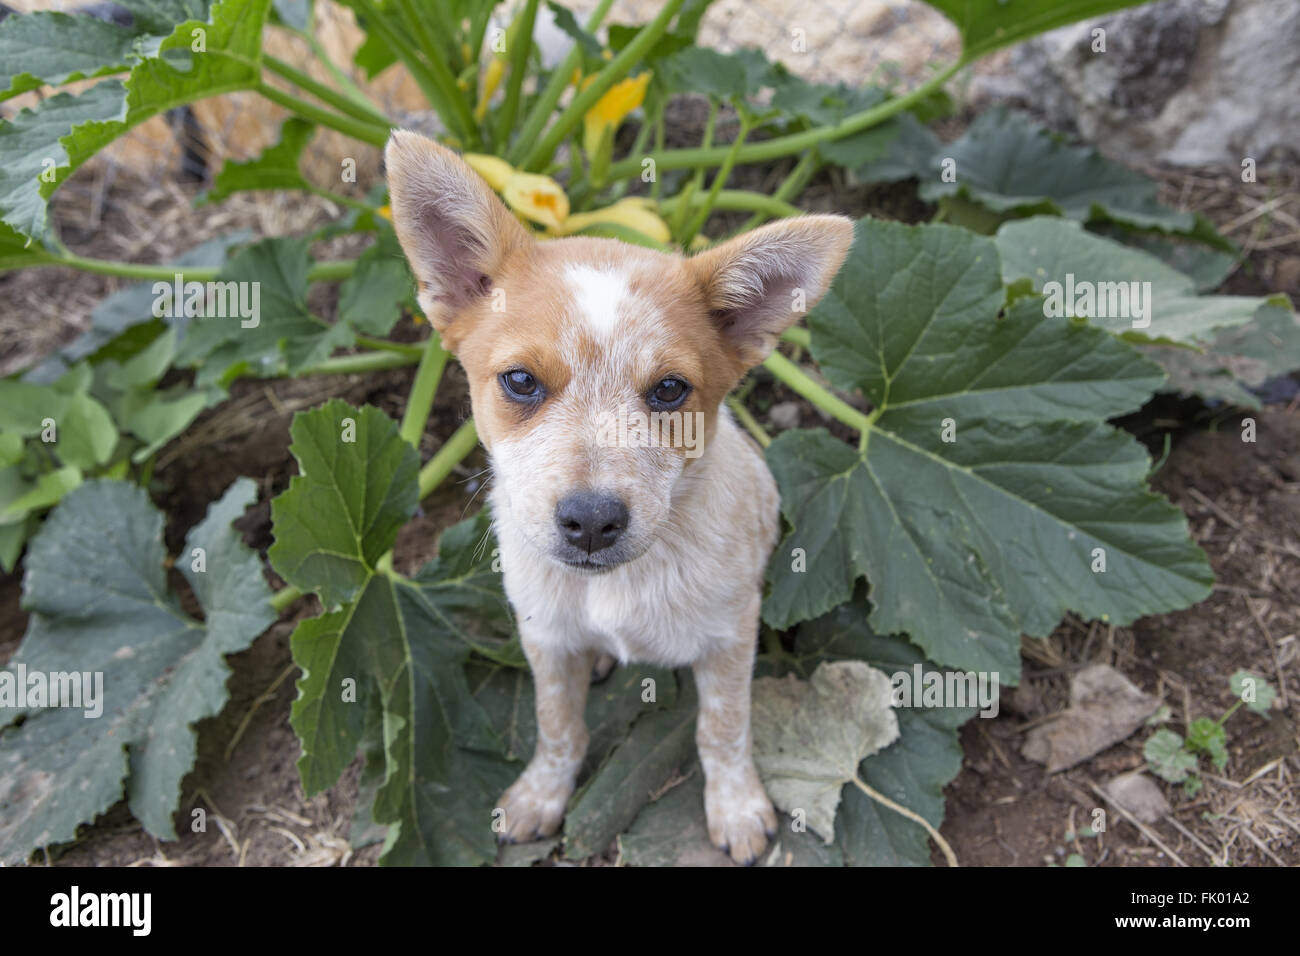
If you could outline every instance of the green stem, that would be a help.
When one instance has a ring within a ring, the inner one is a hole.
[[[707,220],[715,205],[722,186],[729,177],[735,164],[735,159],[746,139],[750,129],[749,119],[742,113],[738,135],[725,161],[715,174],[710,189],[703,202],[688,223],[680,242],[683,248],[689,248],[691,241]]]
[[[573,73],[580,65],[582,58],[582,46],[576,40],[563,62],[552,74],[546,86],[528,114],[519,135],[504,157],[514,166],[519,166],[524,150],[537,141],[548,119],[552,114],[569,83]],[[601,0],[586,23],[587,32],[592,33],[600,26],[613,4],[613,0]]]
[[[805,349],[810,349],[811,341],[810,331],[806,328],[798,326],[792,326],[784,331],[781,336],[782,340],[789,342]]]
[[[376,351],[366,353],[340,356],[324,360],[318,364],[300,369],[293,373],[294,377],[335,374],[359,374],[412,365],[419,361],[419,357],[392,351]]]
[[[761,426],[745,406],[734,396],[728,396],[726,400],[728,406],[736,417],[762,447],[767,448],[771,443],[772,439]]]
[[[469,456],[478,444],[478,437],[473,419],[469,419],[457,429],[432,458],[421,469],[418,476],[419,498],[423,499],[439,486],[463,460]],[[269,604],[278,614],[283,612],[296,601],[304,596],[304,592],[293,586],[288,586],[272,595]],[[381,572],[391,568],[392,557],[389,551],[376,562],[376,570]]]
[[[647,116],[639,130],[632,146],[631,155],[638,155],[642,153],[654,125]],[[617,201],[625,195],[630,184],[628,180],[620,180],[611,191],[611,201]]]
[[[307,190],[312,193],[328,200],[337,205],[354,208],[363,212],[375,213],[377,209],[367,203],[335,192],[331,190],[308,183]]]
[[[634,64],[638,63],[667,30],[669,23],[686,0],[667,0],[656,17],[638,32],[635,38],[597,74],[590,84],[576,95],[538,142],[534,143],[522,165],[527,169],[534,169],[548,162],[563,141],[582,120],[585,115],[614,84],[625,76]],[[639,168],[640,159],[633,156],[632,161]]]
[[[267,99],[313,122],[365,142],[382,147],[388,139],[389,128],[331,112],[271,86],[262,80],[253,89]]]
[[[655,122],[655,154],[663,153],[665,138],[665,119],[667,98],[663,97],[664,101],[660,106]],[[657,200],[661,192],[662,179],[658,174],[658,167],[651,167],[654,171],[654,180],[651,186],[651,197]]]
[[[301,31],[287,26],[287,30],[307,43],[316,58],[341,87],[344,94],[348,96],[359,106],[378,116],[384,116],[383,111],[355,82],[350,75],[333,62],[328,53],[313,33],[308,31]]]
[[[402,60],[428,100],[451,130],[459,137],[463,146],[469,147],[477,141],[476,127],[467,102],[460,92],[446,62],[439,56],[426,61],[413,44],[397,31],[372,0],[356,0],[357,6],[365,16],[367,29],[373,30]]]
[[[1217,722],[1216,726],[1221,728],[1226,722],[1245,702],[1241,700],[1239,700],[1231,706]]]
[[[435,59],[446,61],[448,57],[448,48],[444,45],[440,46],[412,0],[397,0],[396,6],[398,15],[417,44],[417,50],[422,49],[427,59],[431,61]],[[437,23],[436,27],[442,38],[449,40],[454,47],[454,33],[442,15],[442,11],[437,0],[422,0],[421,6],[432,14]]]
[[[713,201],[713,208],[726,211],[760,211],[773,218],[781,218],[802,215],[804,210],[771,196],[743,190],[720,190]],[[660,206],[661,212],[667,214],[673,212],[684,201],[691,206],[702,204],[708,200],[707,196],[697,194],[687,197],[683,194],[661,201]]]
[[[879,124],[929,96],[966,64],[966,60],[959,60],[910,93],[891,99],[872,108],[844,119],[840,123],[786,135],[746,145],[735,158],[738,164],[766,162],[811,148],[822,142],[841,139]],[[729,147],[715,147],[708,149],[679,149],[662,151],[652,155],[658,171],[716,166],[725,161]],[[639,173],[642,157],[630,157],[611,165],[610,179],[626,178]]]
[[[319,82],[308,74],[269,54],[263,53],[262,62],[273,72],[343,113],[363,122],[392,127],[392,121],[381,112],[365,106]]]
[[[288,586],[273,594],[269,602],[271,607],[277,614],[282,613],[305,594],[298,588],[293,586]]]
[[[375,338],[359,334],[356,338],[356,344],[360,347],[372,350],[387,351],[413,356],[412,363],[419,361],[425,352],[425,347],[418,345],[394,342],[388,340]]]
[[[194,267],[177,264],[152,265],[128,263],[84,257],[68,252],[58,256],[51,256],[46,260],[25,264],[25,268],[45,266],[65,266],[96,274],[108,275],[137,280],[172,280],[179,272],[188,280],[204,282],[217,280],[220,271],[220,267]],[[308,278],[310,282],[336,281],[349,277],[356,268],[356,260],[335,260],[315,263],[309,271]]]
[[[814,405],[843,423],[865,435],[872,426],[872,419],[867,415],[855,409],[820,385],[797,366],[778,351],[773,351],[763,364],[775,377]]]
[[[475,424],[472,418],[461,425],[425,465],[419,471],[419,493],[421,500],[432,492],[478,445],[478,438]]]
[[[517,117],[523,82],[527,68],[528,57],[533,45],[533,38],[538,0],[527,0],[513,38],[507,36],[508,42],[513,42],[513,46],[509,51],[509,73],[504,101],[495,126],[495,136],[498,143],[505,144]]]
[[[782,203],[786,203],[800,193],[808,181],[820,166],[821,162],[815,150],[809,150],[803,156],[772,195],[772,199]],[[736,231],[736,235],[750,231],[760,225],[769,218],[775,218],[767,214],[765,210],[756,210],[752,216]],[[795,211],[784,215],[800,215],[802,210]]]
[[[436,331],[432,331],[425,348],[408,399],[407,405],[400,428],[400,434],[403,439],[418,449],[449,354],[443,347]]]

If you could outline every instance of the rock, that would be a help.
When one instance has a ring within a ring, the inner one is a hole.
[[[1106,784],[1105,791],[1118,805],[1144,823],[1151,824],[1156,822],[1171,811],[1171,807],[1160,788],[1151,777],[1140,771],[1134,771],[1114,778]]]
[[[1033,717],[1043,710],[1043,702],[1037,685],[1025,680],[1019,686],[1009,689],[1002,686],[1000,694],[1000,703],[1001,709],[1022,717]]]
[[[1012,95],[1041,114],[1055,127],[1077,133],[1117,159],[1139,157],[1179,165],[1225,164],[1240,168],[1243,158],[1253,158],[1259,168],[1300,163],[1300,0],[1168,0],[1058,29],[1019,46],[1011,56],[1012,77],[989,83],[988,93]],[[1096,29],[1104,30],[1105,51],[1094,51]],[[1018,93],[1007,80],[1018,81]]]
[[[1087,667],[1077,673],[1071,683],[1071,705],[1056,718],[1030,730],[1021,751],[1026,758],[1046,765],[1049,773],[1067,769],[1126,738],[1140,727],[1159,705],[1159,700],[1146,694],[1110,666],[1099,664]]]
[[[800,427],[801,413],[799,403],[792,401],[786,401],[772,405],[768,412],[768,419],[775,428],[783,431]]]

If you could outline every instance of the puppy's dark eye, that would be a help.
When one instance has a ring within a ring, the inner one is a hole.
[[[651,392],[648,398],[648,404],[655,410],[671,410],[680,406],[684,401],[690,390],[690,386],[685,382],[679,379],[670,377],[660,381]]]
[[[507,397],[517,402],[533,402],[539,400],[542,396],[542,388],[531,373],[521,369],[516,369],[500,374],[499,379]]]

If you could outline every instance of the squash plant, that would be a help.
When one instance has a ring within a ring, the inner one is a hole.
[[[400,527],[478,443],[468,420],[423,464],[416,452],[449,357],[434,334],[415,347],[386,338],[414,300],[378,182],[361,200],[307,179],[298,162],[319,127],[380,147],[395,123],[332,63],[325,83],[262,50],[266,29],[312,36],[312,6],[299,0],[126,0],[130,27],[55,12],[11,16],[0,23],[0,97],[94,78],[84,91],[56,93],[0,123],[0,269],[68,267],[144,281],[104,300],[86,337],[35,370],[0,384],[0,559],[11,568],[26,545],[24,600],[32,625],[10,668],[104,671],[110,693],[102,722],[77,723],[56,707],[0,702],[0,860],[22,861],[32,849],[66,841],[124,794],[150,833],[171,839],[182,779],[193,763],[194,722],[223,706],[226,655],[248,646],[275,616],[312,592],[324,610],[298,623],[291,644],[302,673],[292,714],[307,794],[329,787],[364,752],[362,815],[386,827],[384,863],[484,863],[496,859],[492,806],[533,748],[531,686],[496,572],[486,511],[444,531],[438,556],[411,578],[394,571],[390,553]],[[1158,207],[1149,185],[1028,129],[972,129],[967,142],[944,148],[924,127],[951,77],[981,55],[1044,30],[1132,4],[1132,0],[931,0],[961,31],[963,55],[908,92],[811,84],[752,49],[724,55],[694,42],[709,0],[667,0],[645,25],[605,24],[612,0],[601,0],[583,25],[556,3],[546,5],[575,42],[561,64],[548,71],[531,39],[541,2],[523,0],[503,36],[492,33],[493,0],[344,0],[367,36],[355,59],[369,74],[404,68],[422,89],[450,144],[542,235],[592,234],[688,252],[718,238],[713,211],[749,213],[743,228],[800,211],[791,203],[825,163],[877,180],[917,174],[948,224],[901,225],[865,219],[833,289],[764,369],[855,435],[851,443],[818,428],[767,436],[739,400],[731,408],[762,444],[782,490],[786,532],[769,566],[760,673],[809,677],[822,662],[864,660],[888,672],[920,666],[1018,677],[1020,635],[1046,636],[1068,611],[1121,624],[1200,601],[1213,579],[1178,510],[1147,488],[1147,452],[1106,420],[1141,407],[1166,377],[1138,345],[1190,351],[1268,308],[1294,322],[1287,302],[1210,296],[1160,257],[1099,235],[1097,224],[1210,241],[1203,222]],[[52,228],[47,203],[60,184],[112,139],[173,106],[247,90],[291,111],[276,144],[251,161],[226,163],[201,201],[252,189],[300,190],[331,197],[346,213],[314,237],[226,238],[167,265],[113,262],[73,254]],[[296,416],[290,433],[300,473],[273,503],[272,565],[289,585],[272,596],[230,523],[254,495],[241,479],[212,508],[175,559],[204,612],[201,622],[185,612],[163,576],[162,516],[146,497],[154,452],[241,377],[369,372],[416,365],[403,420],[335,400]],[[668,863],[699,817],[698,778],[656,802],[648,798],[691,759],[695,700],[688,673],[622,666],[590,695],[591,756],[561,839],[513,852],[512,861],[602,853],[615,839],[629,862]],[[957,733],[970,708],[920,706],[898,710],[899,740],[862,761],[822,834],[785,826],[777,841],[799,861],[819,865],[924,864],[943,813],[942,789],[961,765]],[[1050,315],[1048,285],[1067,278],[1153,284],[1156,319],[1146,328]],[[699,146],[665,148],[666,104],[684,91],[708,96],[711,111]],[[772,195],[726,188],[735,167],[797,158]],[[251,324],[215,314],[208,285],[258,289],[259,314]],[[343,230],[371,234],[374,242],[354,260],[316,261],[311,241]],[[341,283],[332,322],[312,313],[306,293],[314,282]],[[194,309],[153,310],[185,282],[203,284]],[[724,105],[740,119],[733,142],[713,141]],[[939,174],[958,146],[955,180]],[[167,369],[184,384],[156,390]]]

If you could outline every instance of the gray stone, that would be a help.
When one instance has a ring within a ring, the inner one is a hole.
[[[1224,164],[1239,167],[1248,156],[1260,167],[1300,164],[1300,0],[1165,0],[1054,31],[1019,46],[1010,56],[1010,75],[986,81],[986,93],[1012,96],[1044,116],[1055,128],[1076,132],[1116,159],[1137,157],[1180,165]],[[1094,29],[1104,30],[1105,52],[1094,52]]]

